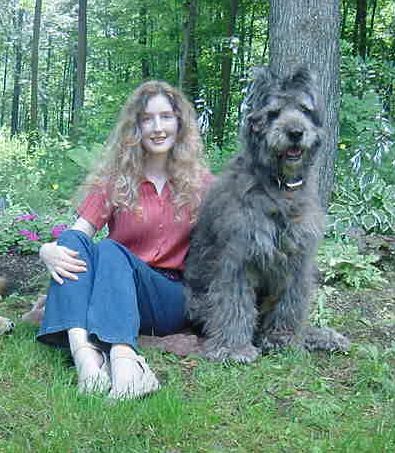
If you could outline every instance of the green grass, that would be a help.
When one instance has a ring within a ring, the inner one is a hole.
[[[76,375],[65,352],[48,348],[34,342],[35,328],[19,324],[14,334],[0,337],[0,452],[7,452],[96,452],[304,452],[389,452],[395,450],[394,406],[395,385],[392,374],[395,358],[395,350],[356,344],[348,355],[308,354],[291,350],[263,357],[250,366],[213,364],[198,358],[181,359],[152,350],[146,351],[149,362],[160,378],[163,386],[161,391],[145,399],[112,404],[102,396],[80,396],[76,390]]]

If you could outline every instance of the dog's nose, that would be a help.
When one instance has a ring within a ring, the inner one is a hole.
[[[291,140],[296,143],[300,141],[303,135],[303,130],[299,129],[291,129],[287,131],[288,138]]]

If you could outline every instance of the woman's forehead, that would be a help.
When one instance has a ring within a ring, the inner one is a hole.
[[[153,113],[165,111],[173,111],[173,107],[168,97],[162,94],[158,94],[149,98],[145,107],[144,110],[145,113]]]

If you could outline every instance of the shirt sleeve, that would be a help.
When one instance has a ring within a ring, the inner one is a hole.
[[[77,208],[77,212],[79,216],[80,216],[91,224],[98,230],[102,229],[104,225],[108,222],[112,214],[112,210],[107,201],[107,196],[106,191],[97,189],[89,193],[79,206]]]

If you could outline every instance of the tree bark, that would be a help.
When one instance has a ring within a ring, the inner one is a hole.
[[[87,39],[87,0],[79,0],[78,21],[78,39],[76,65],[76,78],[74,90],[74,96],[72,113],[72,126],[74,131],[77,132],[81,119],[81,112],[83,107],[84,101],[85,84],[86,74]]]
[[[11,115],[11,131],[10,133],[11,137],[19,133],[19,120],[20,94],[21,90],[20,83],[22,64],[22,33],[24,14],[24,9],[19,9],[14,11],[13,18],[13,26],[17,37],[14,43],[15,64],[14,71],[13,94],[12,100]]]
[[[4,122],[6,105],[6,92],[7,82],[8,70],[9,52],[8,41],[7,39],[6,53],[5,51],[4,62],[4,67],[2,93],[1,105],[0,118],[0,127],[3,126]]]
[[[186,19],[185,20],[183,30],[183,38],[182,49],[180,58],[179,73],[179,85],[192,101],[198,97],[199,90],[198,81],[197,47],[196,38],[197,8],[197,0],[188,0],[184,3],[185,15]]]
[[[222,91],[217,105],[215,110],[214,119],[214,136],[215,134],[217,144],[221,147],[223,143],[224,129],[230,94],[231,70],[232,66],[233,54],[229,44],[224,46],[222,51],[221,76],[221,83]],[[228,17],[227,28],[227,37],[229,41],[234,36],[238,4],[238,0],[229,0],[228,5],[230,11],[224,15]]]
[[[146,52],[147,50],[147,8],[146,4],[142,4],[140,10],[140,28],[139,43],[142,47],[141,54],[142,55],[141,59],[141,63],[142,79],[148,79],[150,76],[149,63]]]
[[[46,69],[45,82],[46,92],[44,97],[44,101],[42,106],[43,112],[43,128],[46,133],[48,130],[49,117],[48,112],[48,104],[49,98],[48,93],[48,89],[50,78],[51,61],[52,47],[52,38],[50,34],[48,37],[48,44],[46,65]]]
[[[34,17],[31,62],[31,93],[30,110],[29,133],[29,145],[32,146],[37,142],[38,136],[38,129],[37,118],[38,114],[37,110],[38,100],[38,70],[39,48],[40,27],[41,21],[42,0],[36,0]]]
[[[321,201],[323,206],[327,207],[334,180],[334,166],[337,154],[337,148],[339,129],[338,118],[340,94],[339,71],[339,47],[340,15],[339,0],[311,0],[307,2],[303,0],[270,0],[270,37],[269,41],[270,65],[272,71],[283,76],[290,68],[302,64],[307,66],[316,72],[319,89],[325,101],[325,108],[326,116],[324,124],[326,135],[322,147],[319,176]]]
[[[367,16],[367,0],[357,0],[357,7],[355,21],[353,37],[354,50],[354,54],[360,56],[364,61],[366,58],[366,52],[367,46],[366,42],[367,38],[366,24]]]

